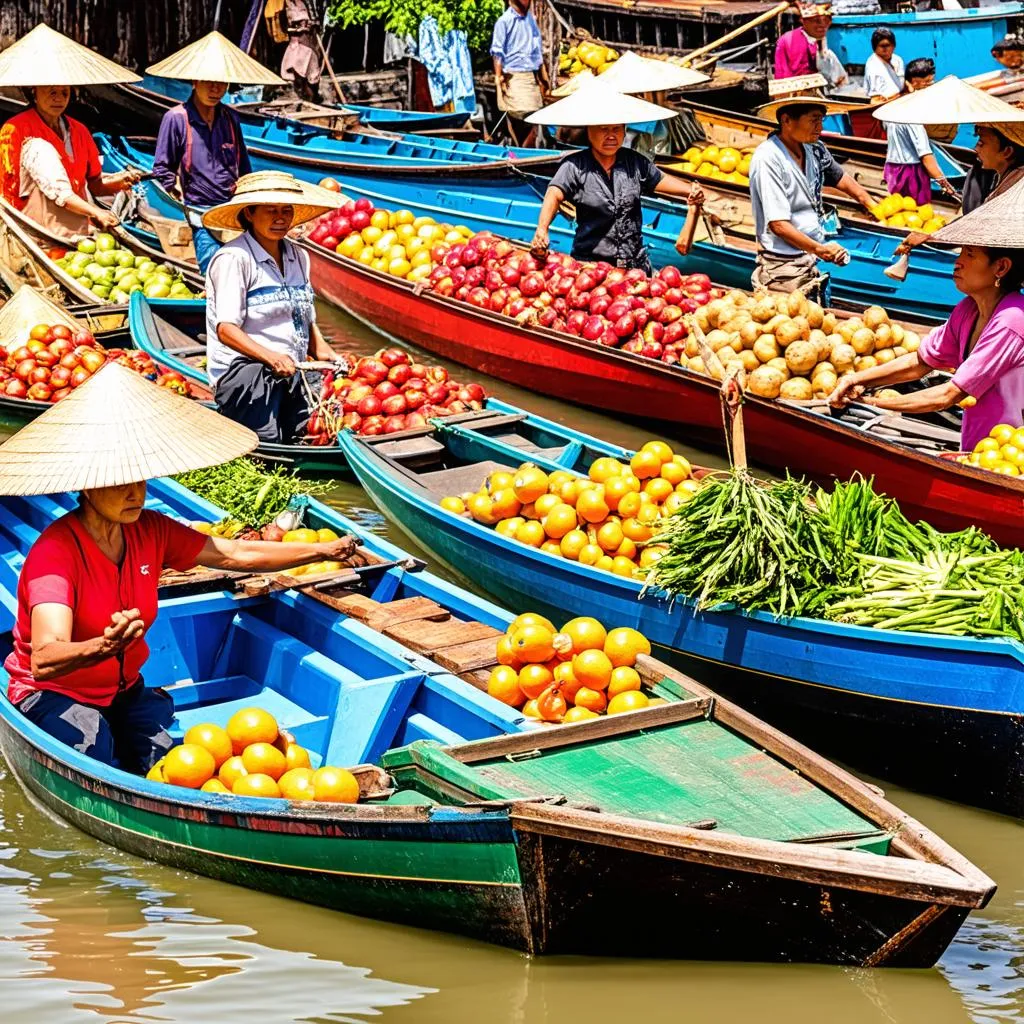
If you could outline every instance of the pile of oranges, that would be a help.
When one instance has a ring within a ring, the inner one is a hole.
[[[643,693],[641,678],[635,667],[638,655],[651,653],[651,644],[639,631],[625,626],[608,630],[594,617],[576,617],[557,630],[548,618],[535,613],[523,613],[512,622],[495,647],[498,664],[491,672],[487,693],[511,707],[521,708],[525,716],[548,722],[574,723],[594,718],[603,713],[613,714],[637,710],[665,701]]]
[[[959,461],[1004,475],[1015,476],[1024,475],[1024,427],[1015,427],[1009,424],[999,424],[990,430],[990,434],[977,443],[971,453],[960,457]]]
[[[562,469],[549,474],[532,464],[522,464],[516,472],[494,471],[477,491],[441,499],[440,506],[453,514],[470,517],[481,524],[492,526],[504,537],[541,549],[547,553],[627,577],[645,572],[665,553],[664,545],[648,544],[662,518],[676,512],[699,488],[688,461],[662,441],[649,441],[627,463],[611,457],[597,458],[584,479]]]
[[[248,706],[235,713],[224,728],[211,723],[196,724],[186,731],[183,743],[171,749],[147,774],[147,779],[211,793],[228,794],[250,797],[270,797],[301,801],[356,803],[359,797],[358,780],[345,769],[327,766],[313,770],[308,751],[296,743],[289,733],[280,729],[274,717],[262,709]]]

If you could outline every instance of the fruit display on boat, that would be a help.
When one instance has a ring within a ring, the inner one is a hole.
[[[569,620],[558,631],[549,619],[530,611],[517,617],[495,644],[498,664],[491,672],[487,688],[489,695],[512,707],[521,708],[524,716],[550,723],[573,723],[595,718],[602,714],[619,714],[666,702],[661,698],[651,697],[643,691],[641,678],[635,667],[638,655],[651,653],[650,641],[639,631],[625,626],[607,630],[595,617],[579,617]]]
[[[187,397],[191,397],[190,388],[184,377],[175,371],[162,371],[147,354],[133,350],[115,349],[105,350],[100,346],[91,332],[84,328],[72,328],[63,324],[38,324],[31,329],[25,343],[9,350],[0,345],[0,391],[5,397],[43,402],[57,402],[83,383],[109,361],[116,361],[162,386],[168,387]]]
[[[703,147],[692,146],[683,154],[681,163],[669,166],[669,169],[742,185],[749,185],[749,169],[754,147],[718,146],[714,144],[709,144]]]
[[[787,295],[747,293],[735,289],[710,302],[695,311],[694,319],[723,366],[738,361],[747,373],[747,390],[761,397],[802,400],[826,398],[844,373],[864,370],[918,349],[920,338],[915,332],[891,321],[885,308],[871,305],[859,316],[841,319],[796,291]],[[708,373],[696,337],[690,336],[685,343],[683,363],[695,372]]]
[[[465,226],[439,223],[431,217],[417,217],[409,210],[391,211],[374,207],[368,198],[360,198],[322,216],[315,221],[308,235],[310,241],[390,275],[416,282],[424,279],[454,244],[463,242],[473,233]]]
[[[482,386],[474,383],[464,385],[452,380],[444,367],[420,363],[401,348],[387,348],[370,357],[350,358],[351,372],[346,376],[337,376],[330,372],[323,374],[319,404],[314,409],[307,428],[310,443],[317,445],[333,444],[340,430],[349,429],[361,435],[387,434],[424,427],[433,418],[482,409],[486,394]]]
[[[48,254],[66,273],[77,280],[100,299],[119,304],[127,303],[131,294],[140,290],[147,298],[156,299],[164,298],[187,299],[196,297],[177,269],[166,263],[158,263],[145,255],[138,255],[120,246],[112,234],[98,233],[77,243],[74,249],[51,249]]]
[[[980,440],[969,454],[961,455],[957,461],[1011,477],[1024,475],[1024,427],[1003,423],[993,427],[988,436]]]
[[[444,497],[439,505],[450,514],[464,516],[491,528],[508,540],[535,547],[552,556],[571,560],[625,577],[643,575],[665,552],[661,546],[648,544],[663,517],[671,516],[700,489],[687,460],[661,441],[649,441],[626,463],[609,456],[596,459],[585,478],[560,469],[549,474],[528,462],[515,470],[491,472],[478,491]]]
[[[314,770],[309,752],[297,743],[291,734],[281,729],[272,715],[257,707],[246,707],[235,712],[224,727],[213,723],[196,723],[185,732],[182,743],[175,746],[149,770],[148,780],[210,793],[318,802],[357,803],[360,793],[358,780],[346,769],[324,765]]]
[[[897,227],[930,234],[944,226],[947,222],[945,218],[935,213],[931,203],[919,205],[912,197],[895,194],[890,194],[884,198],[871,209],[871,213],[881,222],[892,227]]]
[[[559,72],[572,77],[587,68],[597,75],[607,70],[620,56],[616,50],[591,41],[581,41],[563,48],[559,55]]]

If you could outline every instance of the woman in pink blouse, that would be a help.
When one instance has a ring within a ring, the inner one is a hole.
[[[841,407],[856,399],[895,412],[922,413],[947,409],[970,395],[977,402],[963,413],[961,448],[969,451],[998,424],[1024,425],[1024,261],[1024,182],[998,197],[931,236],[931,241],[962,246],[953,271],[954,284],[966,296],[953,310],[949,320],[922,339],[919,350],[842,378],[830,398],[831,405]],[[866,391],[921,378],[934,369],[953,369],[950,380],[898,397],[865,396]]]

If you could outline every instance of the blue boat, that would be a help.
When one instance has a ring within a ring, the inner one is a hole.
[[[996,887],[989,877],[866,785],[700,687],[651,662],[639,666],[667,703],[616,717],[525,731],[519,715],[444,669],[441,633],[491,621],[495,638],[510,616],[428,574],[386,565],[352,592],[331,591],[343,613],[295,589],[242,597],[225,584],[165,595],[149,636],[148,685],[163,685],[176,703],[175,736],[198,722],[225,723],[235,709],[254,704],[271,712],[318,763],[351,765],[360,787],[361,803],[344,805],[234,796],[172,787],[99,764],[41,732],[0,696],[0,744],[11,771],[39,802],[83,830],[128,852],[241,885],[353,913],[454,932],[528,952],[828,962],[863,966],[929,966],[940,956],[971,909],[985,906]],[[9,629],[17,570],[39,530],[72,507],[72,496],[0,500],[0,614]],[[148,506],[189,519],[217,519],[219,511],[173,483],[158,480],[150,486]],[[314,502],[311,523],[355,532],[373,554],[401,557],[405,554]],[[403,626],[426,625],[438,660],[422,656],[398,642]],[[407,619],[410,602],[432,605],[434,621]],[[384,616],[375,626],[356,615],[370,607]],[[822,890],[829,895],[829,913],[821,913]]]
[[[519,544],[468,518],[449,513],[438,504],[443,497],[476,489],[491,470],[518,466],[526,459],[549,471],[559,469],[582,473],[599,454],[624,458],[623,449],[532,416],[527,423],[437,424],[419,446],[390,447],[387,438],[360,438],[345,432],[339,441],[356,476],[380,510],[445,563],[513,609],[540,608],[557,617],[571,611],[632,625],[676,657],[694,677],[703,678],[784,728],[824,746],[829,755],[905,785],[1024,817],[1024,645],[1012,640],[948,638],[865,628],[805,618],[779,620],[768,614],[733,611],[698,612],[684,599],[671,603],[650,593],[640,600],[641,583]]]
[[[532,239],[547,182],[544,178],[520,172],[505,178],[461,178],[451,173],[441,185],[413,176],[390,177],[390,171],[347,171],[343,177],[344,192],[354,198],[365,197],[381,207],[403,208],[444,221],[453,219],[478,231],[486,230],[526,243]],[[903,283],[884,276],[899,240],[894,230],[844,225],[839,240],[854,256],[847,267],[829,266],[832,304],[860,310],[871,301],[915,321],[944,319],[961,297],[952,283],[953,257],[949,252],[924,246],[916,250],[911,272]],[[749,289],[756,254],[750,239],[727,229],[723,246],[709,240],[697,243],[689,255],[681,258],[674,246],[685,218],[685,206],[648,198],[644,202],[644,237],[654,267],[677,265],[686,273],[705,272],[721,285]],[[107,169],[133,165],[148,170],[152,165],[152,140],[111,138],[98,137]],[[569,251],[574,235],[574,222],[560,212],[551,228],[551,243],[558,250]],[[291,165],[290,170],[304,180],[319,180],[316,172]],[[254,166],[259,170],[284,166],[254,154]],[[155,182],[148,182],[150,194],[160,190]]]

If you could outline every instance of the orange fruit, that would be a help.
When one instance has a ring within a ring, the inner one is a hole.
[[[644,492],[647,493],[656,504],[662,504],[674,491],[674,485],[664,478],[659,476],[650,479],[644,486]]]
[[[145,776],[147,780],[165,783],[166,781],[163,772],[165,758],[160,758],[150,769]]]
[[[492,669],[488,682],[487,691],[489,695],[511,707],[520,707],[526,698],[519,685],[517,670],[509,665],[499,665]]]
[[[232,787],[232,792],[236,795],[253,797],[276,798],[281,796],[280,789],[276,780],[265,774],[249,774],[238,779]]]
[[[597,544],[607,553],[615,552],[623,541],[624,537],[621,526],[618,522],[612,521],[607,521],[597,530]]]
[[[975,446],[973,450],[975,452],[982,452],[988,450],[997,451],[1001,447],[1001,443],[993,437],[986,437],[979,441]]]
[[[220,726],[210,723],[202,723],[190,727],[184,735],[184,744],[195,744],[205,748],[213,756],[217,769],[233,754],[233,747],[231,739],[226,731]]]
[[[557,495],[565,484],[574,480],[576,478],[572,474],[564,470],[557,470],[548,475],[549,493]]]
[[[610,572],[614,565],[614,561],[611,555],[602,555],[594,566],[596,568],[602,571]]]
[[[259,708],[249,707],[238,710],[228,721],[226,730],[231,741],[234,754],[240,754],[248,744],[257,742],[274,743],[278,735],[278,725],[273,716]]]
[[[1001,453],[997,450],[986,449],[980,453],[978,464],[985,469],[993,469],[1002,462]]]
[[[528,625],[516,630],[511,636],[510,645],[514,656],[521,661],[527,663],[542,663],[555,656],[554,631],[539,625]]]
[[[601,649],[588,649],[577,654],[573,659],[573,673],[583,686],[598,690],[603,690],[608,686],[613,666],[609,657]]]
[[[578,559],[581,564],[596,566],[604,554],[601,548],[597,544],[586,543],[579,552]]]
[[[611,478],[622,474],[626,467],[616,458],[606,456],[597,458],[589,468],[588,475],[591,480],[600,483],[604,483]]]
[[[291,743],[287,745],[285,752],[286,768],[286,773],[296,769],[307,769],[311,767],[311,763],[308,751],[303,747],[295,743]]]
[[[640,447],[640,452],[650,452],[657,456],[662,463],[670,461],[674,458],[674,453],[672,449],[666,442],[655,440],[650,440]]]
[[[577,705],[568,709],[562,719],[563,724],[570,724],[600,717],[597,713],[585,707]]]
[[[641,678],[634,668],[626,666],[620,666],[613,669],[607,691],[609,700],[620,693],[641,689]]]
[[[673,460],[662,464],[658,480],[662,479],[668,482],[673,488],[687,478],[688,474],[686,469],[679,463]]]
[[[281,796],[287,799],[311,801],[315,799],[313,783],[314,771],[308,767],[296,767],[286,772],[278,781]]]
[[[526,521],[522,516],[517,516],[499,521],[495,527],[497,533],[509,539],[514,539],[518,528]]]
[[[625,537],[635,542],[642,542],[650,539],[653,533],[651,527],[637,518],[633,517],[623,521],[622,526],[622,530]]]
[[[609,478],[604,484],[605,500],[610,509],[614,511],[618,510],[620,503],[628,494],[637,492],[640,487],[640,481],[630,473]]]
[[[506,488],[491,493],[491,514],[499,519],[507,519],[518,515],[522,506],[511,488]]]
[[[228,759],[221,767],[218,773],[218,777],[229,789],[233,789],[234,783],[240,778],[248,774],[241,757],[237,755]]]
[[[546,493],[536,500],[533,504],[537,518],[543,520],[550,512],[554,508],[562,503],[558,495],[550,493]]]
[[[635,517],[641,509],[643,502],[640,493],[630,491],[619,500],[617,510],[620,516],[625,519]],[[630,478],[636,480],[636,477]],[[639,480],[637,483],[639,489]]]
[[[487,492],[492,495],[499,491],[512,488],[514,480],[514,475],[510,472],[498,470],[491,473],[487,478],[486,487]]]
[[[467,509],[475,521],[485,525],[494,525],[500,517],[494,514],[492,501],[487,495],[478,493],[471,496],[467,503]]]
[[[549,483],[547,473],[535,466],[526,463],[516,473],[513,482],[512,487],[518,500],[524,503],[534,502],[542,495],[548,492]]]
[[[276,781],[287,769],[287,763],[285,755],[270,743],[254,743],[246,747],[241,756],[243,764],[249,774],[261,774],[268,775]]]
[[[506,633],[510,636],[519,629],[529,626],[540,626],[547,630],[553,635],[557,632],[553,623],[547,618],[537,613],[529,612],[519,614],[507,627]]]
[[[540,550],[554,557],[562,557],[560,546],[558,541],[550,540],[546,540],[540,545]]]
[[[572,560],[579,560],[582,549],[588,544],[587,535],[579,529],[575,529],[570,531],[561,538],[559,545],[561,554],[566,558]]]
[[[511,638],[509,634],[504,634],[498,639],[496,647],[496,657],[499,665],[506,666],[510,666],[518,670],[521,664],[513,652],[511,646]]]
[[[641,480],[645,480],[660,474],[661,467],[664,460],[653,452],[642,449],[631,458],[630,467],[634,475]]]
[[[643,504],[636,518],[643,524],[649,526],[657,522],[660,517],[660,510],[655,504]]]
[[[451,496],[441,499],[440,504],[441,508],[458,515],[462,515],[466,510],[464,502],[458,497]]]
[[[603,625],[594,617],[580,616],[568,621],[562,628],[560,632],[570,637],[573,644],[573,652],[577,654],[587,650],[602,650],[607,634]]]
[[[577,513],[575,509],[556,498],[556,504],[545,514],[542,524],[546,535],[555,540],[560,540],[567,534],[576,529],[577,525]]]
[[[634,562],[629,558],[622,556],[615,556],[611,570],[614,574],[629,578],[633,577],[636,566]]]
[[[629,627],[619,627],[610,631],[607,636],[604,647],[604,652],[614,667],[627,666],[632,667],[640,654],[650,655],[652,646],[645,636],[638,631]]]
[[[640,567],[646,569],[652,566],[666,554],[668,549],[667,545],[653,545],[644,548],[640,555]]]
[[[566,700],[571,703],[581,684],[574,675],[571,662],[561,662],[553,670],[554,681],[560,688]]]
[[[988,436],[994,438],[1000,446],[1011,443],[1013,438],[1015,428],[1008,424],[999,424],[992,428]]]
[[[536,699],[531,699],[526,702],[521,710],[524,716],[530,718],[539,720],[541,717],[540,712],[538,708]]]
[[[628,538],[624,538],[618,549],[614,552],[614,555],[624,557],[631,560],[637,559],[638,550],[635,542]]]
[[[676,492],[692,496],[701,488],[699,482],[693,479],[688,479],[676,486]]]
[[[315,771],[313,777],[314,798],[319,802],[357,803],[360,793],[358,781],[353,774],[343,768],[324,766]]]
[[[163,759],[163,780],[170,784],[193,789],[198,789],[216,773],[216,765],[213,755],[203,747],[193,743],[186,743],[171,749]]]
[[[536,699],[554,680],[553,671],[544,664],[532,663],[526,665],[519,671],[517,679],[519,688],[527,699]]]
[[[614,714],[642,709],[648,706],[649,698],[641,692],[634,690],[630,690],[618,694],[609,701],[607,710],[608,714]]]
[[[583,491],[576,500],[576,512],[581,519],[592,524],[602,523],[608,516],[611,511],[604,499],[603,487],[598,486]]]
[[[204,783],[199,789],[203,792],[225,794],[230,794],[231,790],[226,787],[218,778],[211,778]]]
[[[526,521],[516,529],[515,539],[519,542],[534,547],[540,547],[545,538],[545,534],[543,526],[538,521]]]
[[[574,703],[576,707],[584,708],[596,714],[604,711],[607,706],[607,699],[603,691],[588,687],[582,686],[576,692],[574,698]]]
[[[674,491],[665,501],[662,506],[663,517],[672,515],[688,502],[692,496],[686,492]]]

